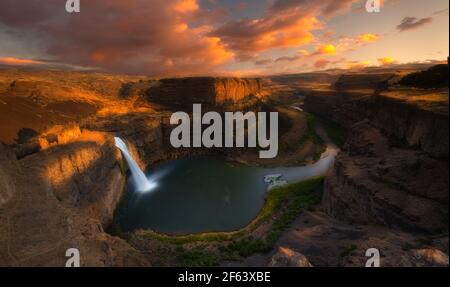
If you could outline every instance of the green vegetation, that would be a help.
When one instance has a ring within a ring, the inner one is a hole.
[[[407,75],[400,80],[399,84],[404,86],[408,86],[418,88],[430,89],[445,88],[449,88],[449,68],[447,64],[440,64],[442,65],[437,65],[427,70],[414,73]]]
[[[320,203],[322,197],[323,185],[323,178],[315,178],[306,181],[289,185],[272,190],[268,195],[265,204],[257,218],[249,225],[240,231],[230,232],[197,234],[181,236],[175,236],[159,234],[154,232],[145,231],[143,238],[163,244],[172,251],[164,251],[164,256],[173,256],[179,266],[199,267],[200,266],[216,266],[222,260],[226,260],[237,259],[241,257],[247,257],[257,253],[264,253],[270,251],[285,229],[292,223],[302,210],[307,210]],[[261,236],[257,236],[253,234],[254,230],[266,223],[270,228]]]
[[[195,250],[180,252],[180,255],[178,255],[178,260],[181,266],[188,267],[196,267],[200,266],[205,267],[213,267],[218,265],[219,263],[219,257],[215,254],[211,252],[204,251],[199,249],[195,249]]]
[[[355,251],[357,250],[357,246],[353,244],[351,245],[343,248],[343,249],[339,255],[340,258],[344,258],[350,255]]]
[[[316,120],[315,116],[309,113],[305,113],[304,112],[307,123],[307,130],[300,140],[300,145],[303,145],[306,141],[310,140],[315,144],[319,145],[323,145],[324,143],[323,139],[316,133],[315,126]]]
[[[265,206],[261,212],[261,220],[266,220],[272,217],[278,210],[282,209],[283,211],[273,222],[270,231],[262,238],[256,238],[248,237],[232,243],[228,245],[228,251],[238,254],[243,257],[246,257],[256,253],[261,253],[269,251],[280,237],[282,233],[295,219],[303,209],[309,209],[313,206],[319,204],[321,200],[323,187],[323,177],[293,184],[273,190],[269,195]]]
[[[325,126],[326,132],[330,140],[336,145],[341,148],[343,147],[346,141],[348,133],[347,129],[336,123],[332,121],[328,120],[323,120]]]

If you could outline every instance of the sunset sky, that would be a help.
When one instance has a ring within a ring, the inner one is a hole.
[[[297,73],[335,68],[349,68],[446,59],[449,53],[449,29],[448,0],[384,0],[381,13],[368,13],[365,9],[365,0],[129,0],[81,0],[81,13],[68,14],[65,10],[65,0],[1,0],[0,5],[0,64],[85,69],[94,69],[117,73],[142,74],[154,76],[237,75],[257,75],[281,73]]]

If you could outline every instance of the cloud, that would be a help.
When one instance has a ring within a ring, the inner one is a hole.
[[[11,65],[42,65],[47,63],[41,61],[29,59],[22,59],[14,57],[3,57],[1,58],[0,59],[0,64]]]
[[[267,65],[272,63],[274,61],[271,59],[260,59],[262,60],[257,60],[255,61],[255,65]]]
[[[378,59],[378,63],[381,65],[388,65],[393,64],[395,63],[395,59],[391,57],[383,57]]]
[[[273,48],[284,48],[300,46],[312,42],[314,38],[312,31],[321,27],[321,23],[314,17],[304,17],[296,15],[276,15],[256,20],[243,19],[243,20],[229,22],[213,31],[210,35],[218,37],[222,39],[227,47],[237,54],[238,58],[242,60],[247,60],[255,57],[260,53]]]
[[[350,51],[352,51],[359,47],[374,43],[380,40],[381,38],[382,37],[377,34],[371,33],[366,33],[353,37],[342,37],[338,39],[336,46],[336,50],[340,53]]]
[[[321,15],[326,16],[332,16],[337,14],[343,11],[349,10],[353,5],[360,0],[324,0],[320,1],[314,0],[275,0],[271,6],[270,9],[272,12],[277,13],[294,10],[301,10],[307,13],[314,12]]]
[[[213,30],[210,35],[220,37],[226,47],[235,53],[238,59],[245,61],[256,57],[261,53],[271,49],[282,48],[291,48],[313,43],[315,39],[313,32],[324,28],[324,24],[318,17],[330,17],[351,9],[352,5],[359,0],[326,0],[322,1],[310,0],[275,0],[269,7],[265,15],[257,19],[249,19],[233,20],[228,22]]]
[[[295,55],[293,56],[286,56],[280,57],[275,60],[275,62],[293,62],[298,60],[302,57]]]
[[[370,43],[378,41],[380,37],[378,35],[371,33],[366,33],[359,36],[358,39],[360,43]]]
[[[318,47],[316,51],[316,54],[323,55],[332,55],[336,54],[337,51],[335,46],[331,44],[326,44]]]
[[[370,62],[368,61],[347,61],[344,66],[347,69],[361,69],[366,67],[370,65]]]
[[[402,21],[397,27],[397,29],[403,32],[404,31],[406,31],[418,28],[423,26],[431,22],[432,22],[432,17],[428,17],[419,19],[414,17],[405,17]]]
[[[327,67],[328,65],[332,63],[333,62],[326,59],[321,59],[317,60],[314,64],[314,68],[319,69],[323,69]]]
[[[213,29],[211,25],[212,17],[220,17],[220,13],[216,14],[212,11],[202,10],[197,0],[134,0],[130,1],[116,0],[83,2],[82,12],[74,15],[65,12],[59,0],[30,0],[26,1],[2,0],[0,15],[0,24],[7,26],[11,32],[19,35],[25,31],[34,33],[35,37],[45,39],[48,57],[68,64],[83,66],[92,66],[115,72],[139,74],[162,75],[208,74],[216,67],[233,59],[234,54],[226,48],[220,37],[207,35]]]

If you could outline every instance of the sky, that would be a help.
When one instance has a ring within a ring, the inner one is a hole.
[[[365,7],[367,0],[120,0],[80,0],[81,13],[67,13],[65,9],[66,0],[1,0],[0,5],[0,65],[54,67],[80,70],[93,69],[107,72],[165,77],[170,76],[193,76],[220,75],[241,76],[298,73],[338,68],[358,68],[368,66],[378,66],[446,59],[449,54],[449,27],[448,0],[382,0],[380,13],[368,13]]]

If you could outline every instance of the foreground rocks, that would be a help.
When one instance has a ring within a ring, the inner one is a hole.
[[[107,134],[97,132],[81,131],[79,137],[74,137],[66,143],[53,146],[15,162],[17,168],[16,172],[9,175],[9,180],[13,183],[14,195],[4,206],[0,214],[0,238],[2,243],[0,247],[0,266],[65,266],[65,251],[70,248],[77,248],[82,252],[82,266],[140,266],[149,264],[123,240],[108,235],[103,231],[112,219],[114,209],[121,197],[125,182],[125,175],[120,165],[121,155],[114,147],[112,137]]]
[[[280,247],[277,252],[271,259],[270,264],[269,262],[269,267],[313,267],[312,265],[307,258],[303,255],[290,249],[286,248]]]

